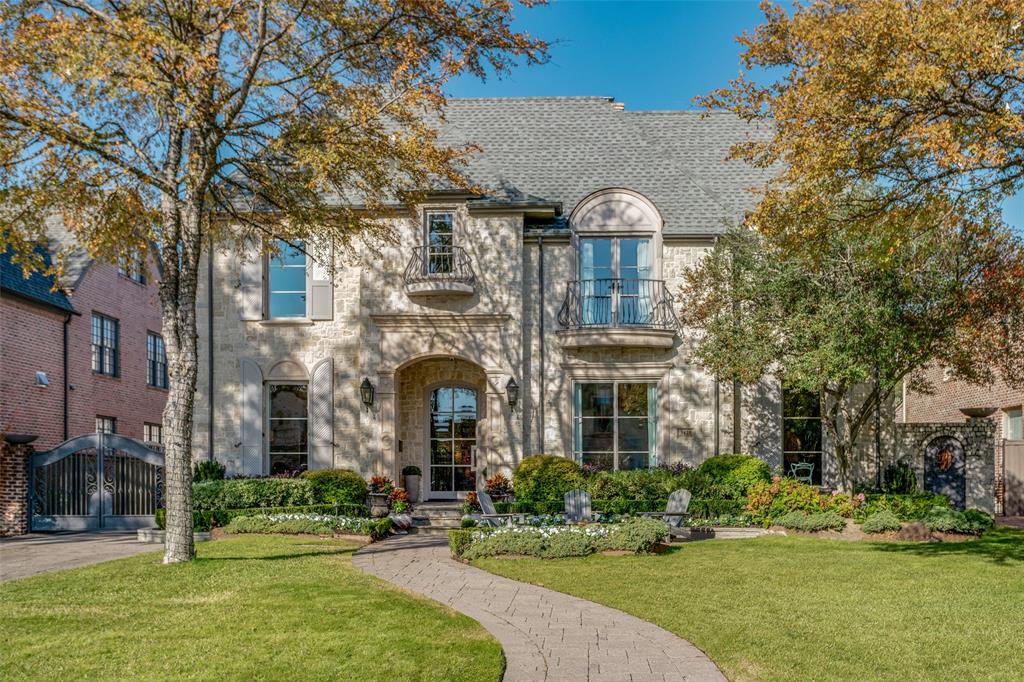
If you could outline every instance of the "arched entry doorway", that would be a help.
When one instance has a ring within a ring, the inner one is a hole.
[[[478,364],[455,357],[431,357],[412,362],[396,371],[395,388],[397,410],[398,469],[414,465],[423,471],[421,499],[460,499],[475,489],[483,466],[482,457],[478,457],[478,445],[482,453],[486,429],[485,425],[487,385],[486,373]]]

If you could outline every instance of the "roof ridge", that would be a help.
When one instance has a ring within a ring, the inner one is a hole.
[[[613,96],[591,95],[579,95],[577,96],[494,96],[472,97],[447,97],[446,101],[487,101],[491,102],[524,101],[594,101],[612,102],[616,100]]]

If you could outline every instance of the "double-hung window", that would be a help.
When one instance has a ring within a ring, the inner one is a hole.
[[[116,418],[108,416],[97,415],[95,419],[96,433],[113,434],[117,432],[116,425]]]
[[[111,376],[118,376],[118,348],[119,344],[118,333],[118,321],[95,313],[92,317],[92,370],[96,373]]]
[[[118,270],[120,275],[141,284],[145,284],[145,261],[144,252],[137,250],[132,250],[122,253],[118,258]]]
[[[144,423],[144,442],[150,445],[158,446],[162,446],[162,425],[154,423]]]
[[[164,341],[161,336],[152,332],[147,332],[147,382],[149,386],[168,389],[168,368]]]
[[[268,257],[267,270],[268,311],[270,319],[289,318],[303,318],[307,316],[307,277],[308,261],[303,242],[289,242],[279,239],[276,244],[276,251]]]
[[[790,476],[810,474],[812,484],[821,486],[822,476],[822,423],[818,396],[804,391],[783,390],[783,475]],[[793,465],[810,465],[811,469],[808,473],[805,466],[798,466],[795,470]]]
[[[657,383],[623,381],[619,382],[576,383],[574,387],[574,457],[581,463],[605,470],[646,468],[656,465],[656,421]]]
[[[269,383],[268,387],[269,401],[268,438],[269,474],[277,474],[307,469],[308,456],[308,386],[304,383]]]

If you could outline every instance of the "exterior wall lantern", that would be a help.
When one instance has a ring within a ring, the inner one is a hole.
[[[519,399],[519,387],[514,378],[510,378],[506,385],[506,391],[508,403],[511,408],[514,409]]]
[[[374,401],[375,389],[373,385],[368,378],[364,378],[360,386],[361,402],[367,407],[371,407]]]

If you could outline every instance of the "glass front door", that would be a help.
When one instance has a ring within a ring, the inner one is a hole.
[[[440,387],[430,393],[429,416],[430,497],[454,499],[476,489],[476,450],[477,394],[474,389],[458,387]]]

